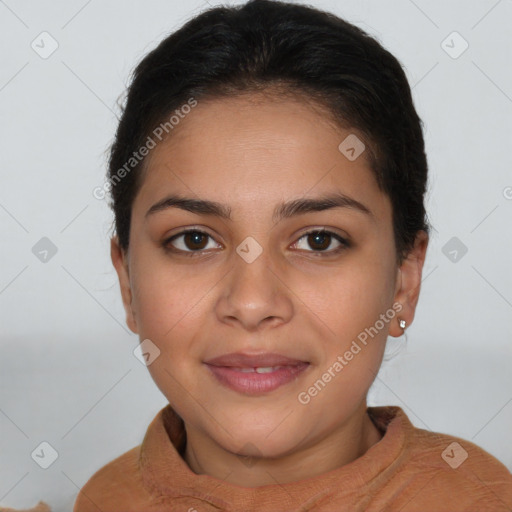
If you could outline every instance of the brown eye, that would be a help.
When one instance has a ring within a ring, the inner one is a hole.
[[[211,239],[211,236],[204,232],[197,230],[187,230],[173,236],[164,242],[164,247],[175,252],[191,253],[196,252],[200,252],[207,247],[209,239]]]
[[[198,232],[189,232],[184,235],[184,242],[186,247],[192,250],[204,249],[207,241],[208,236],[202,233]]]
[[[311,233],[307,235],[307,239],[309,246],[315,249],[323,251],[328,248],[331,243],[331,236],[328,234],[319,232],[313,234]]]
[[[349,246],[349,243],[344,239],[335,233],[323,230],[316,230],[304,234],[295,245],[298,249],[303,249],[309,252],[318,252],[335,253]],[[299,247],[301,239],[305,239],[307,247],[300,247]],[[327,250],[334,241],[338,244],[332,250]],[[308,246],[312,249],[312,251],[307,248]]]

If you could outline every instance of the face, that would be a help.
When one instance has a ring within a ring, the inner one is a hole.
[[[387,336],[401,336],[397,317],[412,321],[420,282],[425,243],[401,268],[397,268],[390,201],[378,188],[364,152],[355,159],[346,157],[338,147],[347,136],[358,132],[337,128],[320,110],[298,100],[274,100],[254,95],[199,103],[168,138],[151,151],[142,185],[133,204],[129,252],[124,255],[113,238],[112,256],[120,281],[129,327],[144,340],[149,339],[161,353],[148,367],[153,379],[187,426],[201,432],[230,452],[256,451],[265,456],[278,458],[342,428],[361,406],[380,366]],[[232,353],[247,355],[245,373],[239,360],[223,361],[214,368],[205,362]],[[171,196],[216,203],[208,205],[164,202]],[[314,203],[326,197],[345,197],[345,203]],[[289,358],[288,365],[277,359],[264,359],[269,353]],[[270,366],[274,368],[247,373],[252,366]]]

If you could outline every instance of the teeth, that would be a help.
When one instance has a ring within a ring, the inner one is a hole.
[[[265,373],[269,373],[281,368],[281,366],[278,366],[274,367],[266,367],[246,368],[236,368],[236,370],[241,372],[244,373],[251,373],[255,372],[260,374]]]
[[[281,367],[259,367],[255,369],[257,373],[269,373]]]

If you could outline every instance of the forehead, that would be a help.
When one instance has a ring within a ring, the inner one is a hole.
[[[363,151],[357,159],[351,160],[340,149],[340,144],[349,137],[364,138],[355,130],[343,129],[334,122],[331,116],[322,106],[296,98],[253,94],[238,97],[199,101],[196,107],[180,121],[167,138],[158,144],[147,157],[143,182],[136,200],[137,205],[147,206],[167,193],[177,192],[208,199],[248,209],[252,203],[269,204],[292,198],[338,191],[368,203],[377,216],[386,217],[389,213],[389,202],[379,189],[370,167],[367,152]]]

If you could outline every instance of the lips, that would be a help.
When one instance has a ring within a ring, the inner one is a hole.
[[[293,382],[308,369],[310,363],[305,361],[271,353],[253,355],[244,353],[231,353],[203,362],[218,382],[234,391],[247,395],[259,395],[273,391],[286,384]]]
[[[271,353],[256,354],[254,355],[243,353],[230,353],[205,361],[205,363],[213,366],[217,366],[237,368],[267,368],[287,366],[296,366],[309,362],[288,357],[279,354]]]
[[[231,367],[227,367],[207,365],[207,367],[218,383],[236,392],[246,395],[259,395],[271,392],[287,384],[292,383],[305,374],[309,366],[306,362],[301,365],[279,367],[277,369],[262,373],[257,371],[247,372]]]

